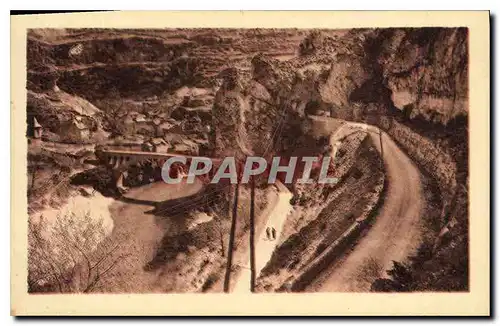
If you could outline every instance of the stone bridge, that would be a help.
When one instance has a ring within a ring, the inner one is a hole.
[[[179,167],[182,167],[183,172],[187,174],[193,158],[209,158],[207,157],[186,155],[172,152],[157,152],[135,151],[112,149],[100,149],[96,151],[96,155],[100,162],[113,170],[113,174],[116,181],[117,188],[121,191],[127,190],[123,185],[123,178],[127,176],[127,171],[130,166],[143,166],[150,164],[153,169],[157,168],[162,169],[163,165],[169,158],[176,157],[182,157],[186,158],[186,163],[181,163],[171,167],[175,173],[180,172]],[[205,174],[207,180],[211,180],[223,160],[219,158],[211,158],[213,165],[209,172]],[[296,167],[293,178],[294,180],[302,176],[304,163],[299,156],[299,162]],[[322,163],[314,163],[312,169],[312,176],[318,174]],[[282,172],[277,172],[277,179],[284,181],[286,178],[286,173]],[[280,165],[288,165],[288,159],[284,157],[280,160]],[[267,168],[264,174],[269,172],[272,160],[268,160]],[[239,170],[243,168],[243,163],[240,163],[237,168]],[[322,155],[318,156],[319,162],[322,162]],[[329,162],[333,167],[333,162]]]
[[[172,152],[168,153],[150,152],[138,151],[116,150],[101,150],[96,154],[101,161],[111,168],[116,170],[125,169],[129,166],[142,163],[151,162],[155,162],[158,166],[162,166],[166,160],[172,157],[186,157],[187,161],[186,164],[189,165],[192,158],[201,156],[193,156],[181,154],[174,153]]]
[[[114,175],[118,189],[123,191],[127,189],[123,186],[123,178],[126,171],[130,166],[139,165],[150,164],[154,167],[158,167],[161,169],[164,163],[171,157],[186,157],[186,166],[188,167],[194,157],[204,158],[200,156],[193,156],[175,153],[172,152],[168,153],[137,151],[105,149],[101,150],[97,150],[96,155],[101,162],[102,163],[113,170]],[[222,160],[219,159],[213,159],[214,164]],[[211,173],[214,170],[213,167]]]

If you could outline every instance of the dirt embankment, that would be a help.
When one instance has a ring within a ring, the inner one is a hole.
[[[438,143],[420,135],[403,124],[395,120],[387,119],[382,119],[381,125],[392,138],[397,140],[407,152],[424,170],[428,174],[437,181],[443,198],[443,204],[449,205],[453,195],[457,187],[457,164],[450,155],[439,146]],[[444,212],[442,218],[444,218]]]

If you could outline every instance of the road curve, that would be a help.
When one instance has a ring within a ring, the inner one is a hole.
[[[386,134],[382,132],[383,158],[386,170],[387,186],[384,202],[377,215],[373,226],[345,258],[333,264],[327,269],[311,284],[307,287],[305,291],[320,292],[364,292],[369,291],[372,279],[376,276],[368,274],[367,269],[368,264],[378,270],[380,278],[386,276],[386,270],[391,269],[393,260],[399,261],[403,260],[416,249],[420,239],[420,216],[423,205],[422,185],[419,171],[409,158],[402,152],[391,138]],[[381,152],[378,128],[369,127],[370,134],[378,151]]]
[[[157,272],[145,271],[144,268],[154,256],[166,229],[178,227],[173,219],[159,219],[149,212],[154,209],[156,203],[160,203],[167,200],[171,200],[193,195],[202,189],[202,183],[198,180],[191,184],[186,184],[185,178],[181,183],[172,185],[161,182],[157,182],[132,189],[124,195],[124,200],[115,202],[110,209],[114,223],[114,229],[109,238],[110,242],[120,245],[115,255],[125,255],[116,268],[109,272],[105,280],[98,290],[100,292],[135,293],[162,292],[166,289],[165,280]],[[160,220],[164,220],[166,225],[161,225]]]

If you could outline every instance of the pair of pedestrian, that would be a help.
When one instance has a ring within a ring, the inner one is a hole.
[[[266,230],[266,235],[268,240],[276,240],[276,231],[274,227],[267,227]]]

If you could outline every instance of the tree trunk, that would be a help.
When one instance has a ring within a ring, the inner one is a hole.
[[[250,265],[251,273],[250,288],[251,292],[255,292],[255,281],[256,277],[255,262],[255,181],[253,176],[251,182],[251,195],[250,218]]]

